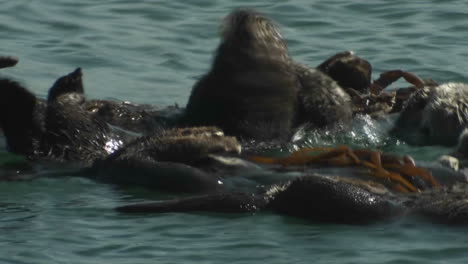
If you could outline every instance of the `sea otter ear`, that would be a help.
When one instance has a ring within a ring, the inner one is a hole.
[[[69,93],[75,93],[84,94],[84,90],[82,80],[82,73],[81,68],[77,68],[72,72],[67,75],[60,77],[49,90],[47,101],[50,102],[54,101],[58,96]]]

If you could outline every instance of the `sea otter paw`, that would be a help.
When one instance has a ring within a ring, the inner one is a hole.
[[[18,58],[9,56],[0,56],[0,69],[14,66],[18,63]]]

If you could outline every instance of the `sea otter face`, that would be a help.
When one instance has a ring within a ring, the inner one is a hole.
[[[84,94],[82,79],[82,73],[81,68],[78,68],[70,74],[60,77],[49,90],[48,98],[48,102],[52,102],[59,96],[66,93],[75,93]]]

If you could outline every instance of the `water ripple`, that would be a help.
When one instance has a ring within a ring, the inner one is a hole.
[[[459,0],[405,0],[349,1],[341,0],[319,1],[292,0],[271,2],[264,0],[220,1],[198,0],[165,1],[87,0],[35,1],[25,0],[3,1],[0,16],[1,54],[20,56],[20,62],[16,67],[2,70],[2,74],[19,80],[39,96],[44,97],[55,79],[79,66],[83,67],[85,88],[90,98],[112,98],[159,105],[185,104],[195,81],[209,69],[219,38],[219,24],[227,12],[238,7],[251,7],[269,15],[277,22],[295,60],[314,66],[338,51],[353,50],[371,62],[376,76],[383,71],[391,69],[404,69],[438,81],[465,81],[468,66],[466,13],[468,2]],[[162,199],[166,197],[123,188],[116,188],[86,180],[64,176],[60,178],[47,178],[26,182],[0,183],[0,231],[0,263],[265,263],[441,263],[465,263],[468,257],[464,250],[468,245],[464,227],[444,227],[410,221],[362,227],[335,225],[322,225],[266,213],[251,215],[196,214],[126,215],[112,211],[115,206],[148,199]],[[355,147],[367,147],[414,155],[420,160],[429,161],[451,150],[436,147],[416,148],[389,139],[386,135],[387,125],[364,119],[358,119],[351,130],[339,135],[316,133],[302,135],[296,145],[326,145],[349,144]]]

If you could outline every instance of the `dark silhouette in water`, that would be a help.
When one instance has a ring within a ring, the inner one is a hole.
[[[6,138],[8,148],[11,152],[25,156],[31,159],[43,158],[64,161],[78,161],[88,165],[95,160],[106,156],[122,142],[119,143],[120,137],[112,132],[106,123],[88,112],[85,107],[85,98],[83,92],[81,68],[58,79],[50,89],[47,101],[37,98],[25,88],[17,83],[7,79],[0,80],[0,84],[2,91],[2,96],[0,100],[0,122]],[[112,144],[117,146],[108,146]]]
[[[251,10],[241,10],[234,11],[225,18],[222,31],[222,41],[218,48],[210,71],[199,80],[193,87],[186,109],[184,124],[193,125],[217,125],[228,134],[248,138],[267,139],[284,138],[290,136],[292,128],[300,123],[309,122],[315,127],[321,127],[335,124],[340,121],[350,121],[351,115],[349,97],[332,79],[318,71],[295,63],[289,56],[287,45],[272,21],[266,17]]]
[[[162,131],[150,136],[141,137],[125,146],[102,161],[95,163],[92,173],[102,180],[114,183],[144,186],[153,189],[176,192],[213,192],[219,188],[219,178],[213,171],[218,161],[218,155],[228,154],[233,155],[240,154],[241,146],[234,137],[225,136],[220,129],[213,127],[197,127],[193,128],[179,128]],[[219,164],[223,165],[222,156]]]
[[[128,213],[154,213],[203,211],[207,212],[242,213],[270,210],[280,214],[302,218],[314,221],[339,223],[364,224],[393,219],[407,214],[425,217],[431,220],[448,224],[468,224],[467,184],[464,183],[440,189],[436,189],[415,194],[398,194],[392,193],[382,185],[362,180],[340,177],[326,177],[313,174],[300,177],[283,185],[275,185],[265,193],[258,195],[243,193],[219,193],[157,202],[143,203],[117,207],[118,211]]]
[[[0,88],[2,94],[0,98],[0,125],[6,138],[8,151],[29,157],[34,156],[39,149],[39,145],[43,132],[43,124],[45,105],[43,102],[38,102],[33,94],[16,82],[6,79],[0,79]]]
[[[91,115],[85,108],[85,98],[82,83],[82,76],[81,69],[79,68],[73,72],[58,79],[49,91],[47,102],[47,108],[45,122],[45,127],[46,135],[43,141],[43,148],[47,151],[49,156],[53,156],[56,159],[68,161],[80,161],[89,164],[95,160],[105,158],[111,151],[106,151],[106,145],[110,141],[118,141],[112,137],[110,129],[104,121]]]
[[[348,51],[341,52],[331,57],[318,66],[316,68],[329,76],[345,89],[351,88],[361,93],[367,93],[372,79],[371,75],[372,73],[372,66],[368,61],[359,57]]]

